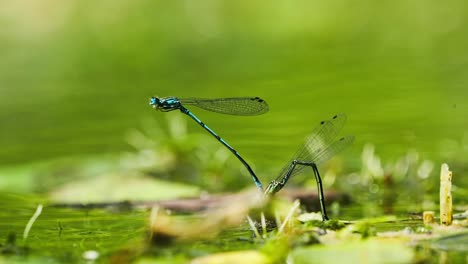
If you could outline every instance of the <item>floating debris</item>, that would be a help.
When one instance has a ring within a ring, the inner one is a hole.
[[[90,250],[83,252],[82,256],[83,258],[84,259],[88,261],[92,261],[96,260],[99,256],[99,252],[98,252],[94,250]]]
[[[268,257],[261,253],[253,250],[248,250],[246,251],[237,251],[214,254],[193,259],[190,263],[193,264],[211,264],[224,263],[222,264],[231,263],[271,263],[271,261]]]
[[[428,225],[436,223],[435,222],[435,212],[433,211],[426,211],[424,212],[423,213],[423,219],[424,225]]]
[[[230,227],[238,226],[243,222],[250,211],[255,209],[262,208],[267,200],[261,193],[256,190],[252,190],[234,195],[220,203],[215,207],[206,210],[204,213],[197,216],[183,218],[175,216],[171,216],[167,211],[159,207],[154,207],[151,213],[150,220],[151,240],[153,244],[162,245],[167,245],[176,240],[181,241],[191,241],[203,239],[213,238],[222,231]]]

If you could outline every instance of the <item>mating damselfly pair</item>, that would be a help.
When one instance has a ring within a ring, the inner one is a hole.
[[[335,140],[339,132],[345,124],[346,118],[345,114],[339,114],[328,120],[322,121],[307,138],[305,142],[287,163],[276,179],[270,182],[268,186],[264,190],[261,182],[249,165],[236,150],[184,106],[192,105],[210,111],[225,114],[247,116],[257,115],[265,113],[269,110],[268,104],[262,99],[258,97],[242,97],[210,99],[193,98],[181,99],[174,97],[167,97],[163,98],[155,97],[150,98],[150,104],[155,110],[159,110],[164,112],[178,110],[190,117],[212,135],[235,155],[247,169],[257,187],[269,195],[278,192],[285,186],[289,179],[298,174],[307,166],[311,167],[314,173],[317,184],[319,200],[323,219],[328,221],[325,205],[321,178],[318,170],[317,165],[326,161],[352,143],[355,137],[348,136]]]

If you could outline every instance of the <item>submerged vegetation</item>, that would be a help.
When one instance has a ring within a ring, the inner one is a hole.
[[[68,169],[68,176],[73,180],[47,184],[51,189],[38,188],[39,196],[3,194],[4,208],[1,221],[15,220],[3,225],[0,235],[1,259],[14,261],[35,262],[45,258],[57,261],[98,260],[145,263],[157,260],[175,263],[240,263],[275,263],[288,261],[303,263],[312,260],[319,263],[335,261],[341,257],[343,261],[377,263],[383,258],[395,263],[422,262],[437,262],[445,258],[464,259],[464,251],[454,241],[466,239],[467,217],[459,214],[453,226],[445,228],[436,224],[424,224],[422,217],[423,210],[437,210],[438,177],[434,177],[436,165],[432,161],[420,159],[417,152],[411,151],[393,163],[382,162],[373,145],[365,145],[361,157],[361,168],[357,170],[346,168],[336,158],[324,171],[326,190],[332,189],[351,195],[352,203],[337,199],[329,207],[332,220],[322,223],[320,213],[308,212],[306,208],[319,209],[317,202],[311,204],[306,200],[292,202],[287,196],[279,195],[268,201],[256,189],[207,200],[202,193],[223,190],[223,183],[212,185],[218,181],[241,182],[239,175],[242,170],[238,163],[227,158],[225,149],[203,133],[188,134],[184,119],[172,118],[165,123],[145,122],[146,126],[143,130],[129,133],[128,140],[135,150],[121,155],[73,164],[66,160],[59,160],[54,163],[32,166],[31,171],[24,170],[20,175],[26,179],[40,177],[42,181],[57,179],[53,176],[67,168],[81,168],[77,170]],[[154,200],[166,200],[201,196],[202,207],[170,207],[170,203],[155,204]],[[44,204],[41,215],[32,216],[38,204]],[[315,191],[315,182],[309,178],[304,184]],[[249,181],[249,175],[245,175],[244,183]],[[27,175],[39,173],[33,177]]]

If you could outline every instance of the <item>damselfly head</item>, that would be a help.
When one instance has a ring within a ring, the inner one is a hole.
[[[151,97],[149,105],[150,104],[153,108],[157,109],[160,103],[160,99],[157,97]]]

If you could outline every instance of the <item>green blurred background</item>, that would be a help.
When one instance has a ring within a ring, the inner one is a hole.
[[[353,134],[356,142],[330,162],[319,167],[324,180],[327,202],[331,202],[330,189],[349,194],[352,204],[335,200],[328,208],[332,219],[353,219],[396,214],[408,219],[408,212],[438,211],[439,177],[440,164],[446,161],[454,172],[453,207],[464,211],[463,201],[468,199],[468,138],[468,2],[463,0],[434,1],[410,0],[379,1],[367,0],[292,1],[152,0],[39,0],[0,0],[0,261],[11,262],[5,255],[30,255],[29,262],[46,262],[55,259],[67,263],[82,261],[83,251],[96,250],[104,258],[121,253],[148,244],[148,211],[121,209],[99,210],[59,208],[51,205],[70,203],[80,206],[86,203],[174,199],[216,192],[234,191],[253,186],[251,179],[237,159],[197,124],[179,112],[157,113],[148,105],[150,96],[205,97],[259,96],[268,102],[271,110],[265,115],[250,117],[227,116],[191,108],[194,113],[242,154],[265,185],[273,178],[319,121],[343,112],[349,117],[341,135]],[[251,243],[251,233],[242,238],[231,230],[231,240],[220,239],[215,243],[189,244],[185,258],[236,248],[258,248],[261,243]],[[39,204],[45,204],[44,211],[35,224],[28,240],[21,238],[25,225]],[[296,185],[316,190],[312,170],[303,170],[307,175],[291,180],[286,188]],[[402,223],[386,222],[393,229],[409,225],[406,220]],[[186,249],[175,243],[173,254],[182,254]]]
[[[468,88],[468,3],[462,0],[436,1],[412,1],[400,0],[385,2],[367,0],[355,1],[338,0],[328,1],[162,1],[148,0],[60,1],[56,0],[28,1],[0,0],[0,166],[10,166],[65,157],[82,157],[133,150],[126,141],[129,131],[141,129],[147,122],[162,121],[182,115],[178,112],[164,113],[156,112],[147,104],[150,96],[208,97],[260,96],[270,104],[270,112],[263,116],[249,117],[224,116],[192,108],[199,117],[229,142],[259,171],[279,169],[318,122],[339,112],[347,113],[348,121],[343,133],[356,135],[356,143],[341,155],[346,160],[358,164],[364,143],[373,143],[382,159],[392,161],[414,148],[422,157],[435,161],[437,173],[440,162],[465,163],[468,152]],[[202,132],[196,123],[188,121],[188,131]],[[268,181],[274,176],[264,176],[263,181]]]

